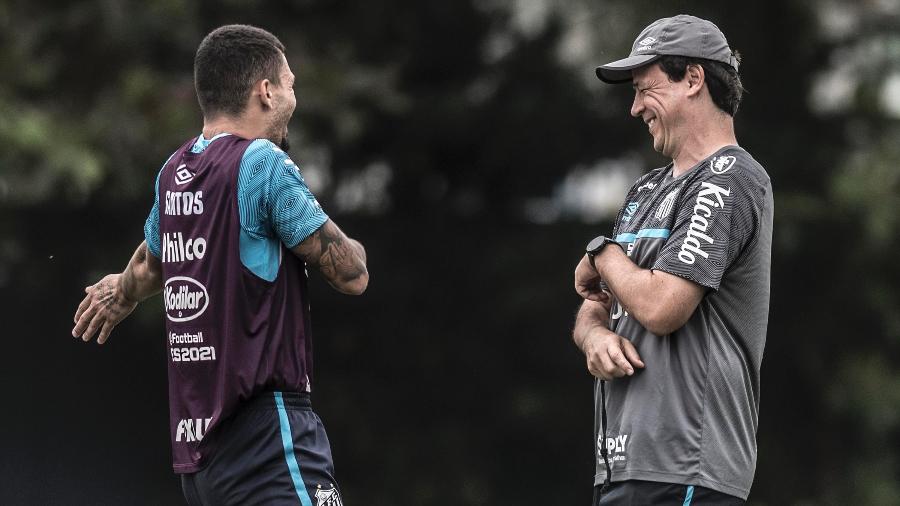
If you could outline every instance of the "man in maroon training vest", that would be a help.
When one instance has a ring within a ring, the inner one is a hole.
[[[154,204],[145,225],[145,238],[122,273],[109,275],[85,290],[87,294],[76,312],[73,336],[104,343],[113,328],[142,301],[162,290],[165,304],[169,371],[170,425],[174,470],[181,475],[184,492],[189,504],[288,504],[341,506],[342,500],[335,480],[329,444],[320,420],[310,408],[312,353],[306,266],[315,267],[337,291],[358,296],[368,287],[365,250],[360,243],[347,237],[325,213],[306,185],[300,169],[287,155],[287,126],[296,105],[294,79],[281,42],[268,31],[245,25],[228,25],[211,32],[201,43],[195,58],[195,84],[204,119],[202,135],[189,139],[165,162],[157,178]]]

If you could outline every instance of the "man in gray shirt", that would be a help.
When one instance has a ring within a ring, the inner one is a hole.
[[[632,83],[635,93],[631,115],[647,123],[654,149],[673,161],[641,177],[628,193],[610,238],[601,236],[591,241],[575,273],[575,289],[585,300],[577,315],[573,339],[586,356],[588,368],[595,377],[597,467],[594,504],[743,504],[749,493],[755,470],[761,363],[768,319],[773,202],[771,183],[764,168],[736,143],[733,121],[743,90],[738,74],[739,59],[714,23],[691,16],[681,15],[656,21],[639,34],[629,57],[598,67],[597,76],[606,83]]]

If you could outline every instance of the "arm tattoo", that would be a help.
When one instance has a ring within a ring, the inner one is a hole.
[[[123,296],[127,299],[135,298],[133,296],[136,289],[136,284],[135,275],[133,267],[142,264],[146,261],[146,244],[142,243],[135,252],[131,261],[123,273],[122,282]]]
[[[104,279],[96,286],[95,293],[96,299],[106,311],[108,320],[118,323],[128,315],[133,307],[133,302],[130,306],[128,299],[123,295],[117,295],[117,291],[113,281],[109,279]]]
[[[336,226],[329,222],[313,234],[319,246],[318,257],[315,262],[325,277],[329,279],[353,280],[365,273],[365,267],[353,245]]]
[[[113,309],[113,307],[116,303],[115,288],[109,280],[102,280],[97,288],[97,299],[102,305],[108,309]]]
[[[123,302],[138,302],[161,290],[161,266],[158,260],[150,255],[146,243],[142,243],[137,249],[128,265],[122,274],[121,280],[122,296]]]

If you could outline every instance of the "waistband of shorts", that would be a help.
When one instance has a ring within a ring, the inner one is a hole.
[[[311,409],[311,403],[310,394],[306,392],[268,391],[263,391],[244,402],[244,409],[271,409],[277,406],[276,399],[280,398],[282,404],[285,408],[300,409]]]

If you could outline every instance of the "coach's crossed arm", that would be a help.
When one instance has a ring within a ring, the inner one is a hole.
[[[320,228],[293,248],[292,251],[310,265],[318,269],[333,288],[343,293],[354,295],[361,295],[367,287],[369,277],[366,265],[366,255],[365,250],[361,243],[346,236],[332,220],[328,219]]]
[[[585,254],[575,271],[575,287],[577,292],[588,301],[598,301],[600,279],[604,282],[626,311],[652,333],[659,336],[670,334],[684,325],[696,309],[705,294],[706,288],[687,279],[659,270],[644,269],[638,266],[618,247],[607,247],[592,260]]]
[[[612,380],[613,378],[633,375],[635,368],[643,368],[644,364],[635,348],[631,342],[609,330],[608,325],[611,301],[609,294],[605,292],[601,292],[597,295],[598,301],[585,300],[578,312],[573,333],[573,341],[585,354],[588,369],[591,374],[603,380]]]
[[[95,284],[85,288],[86,295],[78,307],[74,317],[75,326],[72,332],[73,337],[80,337],[87,343],[99,329],[97,341],[99,345],[105,342],[113,328],[131,313],[138,303],[162,290],[162,268],[159,260],[149,253],[146,242],[142,242],[136,250],[123,273],[108,275]]]

